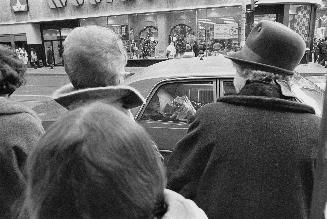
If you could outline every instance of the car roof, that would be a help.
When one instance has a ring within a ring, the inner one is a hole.
[[[217,56],[204,57],[201,59],[198,57],[188,58],[172,59],[165,61],[160,62],[156,64],[150,66],[146,68],[142,71],[132,76],[126,80],[127,85],[128,84],[148,79],[161,78],[172,78],[195,77],[233,77],[236,70],[231,60],[226,58],[222,55]]]

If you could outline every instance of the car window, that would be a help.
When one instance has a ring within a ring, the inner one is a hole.
[[[220,92],[220,96],[226,96],[236,94],[235,88],[233,82],[233,80],[231,79],[229,80],[221,80],[220,87],[221,87]]]
[[[153,120],[158,121],[160,120],[165,121],[184,122],[188,123],[191,122],[197,110],[204,105],[208,103],[212,103],[214,101],[213,82],[211,81],[206,81],[202,82],[179,82],[167,83],[162,85],[157,88],[148,103],[140,119],[141,120]]]
[[[322,89],[318,86],[317,85],[298,74],[294,74],[290,82],[291,88],[291,90],[295,97],[301,102],[310,106],[314,108],[317,115],[320,116],[322,115],[323,103],[324,93]]]

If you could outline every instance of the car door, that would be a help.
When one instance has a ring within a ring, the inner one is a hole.
[[[195,113],[198,109],[206,104],[214,102],[217,98],[217,94],[218,88],[216,79],[201,79],[197,78],[195,79],[179,79],[165,81],[158,83],[151,92],[147,99],[146,103],[140,110],[136,117],[136,119],[147,131],[158,145],[159,149],[164,156],[169,154],[173,149],[178,141],[185,135]]]

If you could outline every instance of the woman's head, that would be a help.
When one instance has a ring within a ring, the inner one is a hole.
[[[24,206],[30,217],[36,219],[45,218],[154,218],[155,204],[163,202],[162,196],[165,185],[165,178],[163,166],[150,138],[141,126],[114,107],[106,104],[96,103],[88,106],[71,111],[52,125],[40,141],[28,160],[27,164],[28,176],[28,184]]]
[[[26,66],[24,64],[18,57],[14,50],[6,46],[4,46],[0,45],[0,95],[10,95],[18,88],[25,83],[24,75],[26,70]]]

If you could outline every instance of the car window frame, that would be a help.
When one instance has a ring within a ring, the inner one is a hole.
[[[225,77],[227,78],[219,78],[219,86],[218,93],[217,93],[219,96],[220,97],[226,96],[224,94],[224,88],[223,90],[224,86],[224,82],[227,81],[233,82],[234,78],[230,77]]]
[[[143,104],[137,113],[135,117],[136,122],[137,121],[141,121],[142,116],[150,101],[153,97],[159,88],[162,86],[176,82],[181,83],[185,82],[190,83],[193,81],[196,82],[200,81],[202,82],[206,81],[210,82],[211,80],[213,87],[213,103],[217,102],[219,87],[218,78],[216,77],[189,77],[187,78],[175,78],[165,79],[160,81],[156,84],[153,87],[146,98],[145,104]]]

